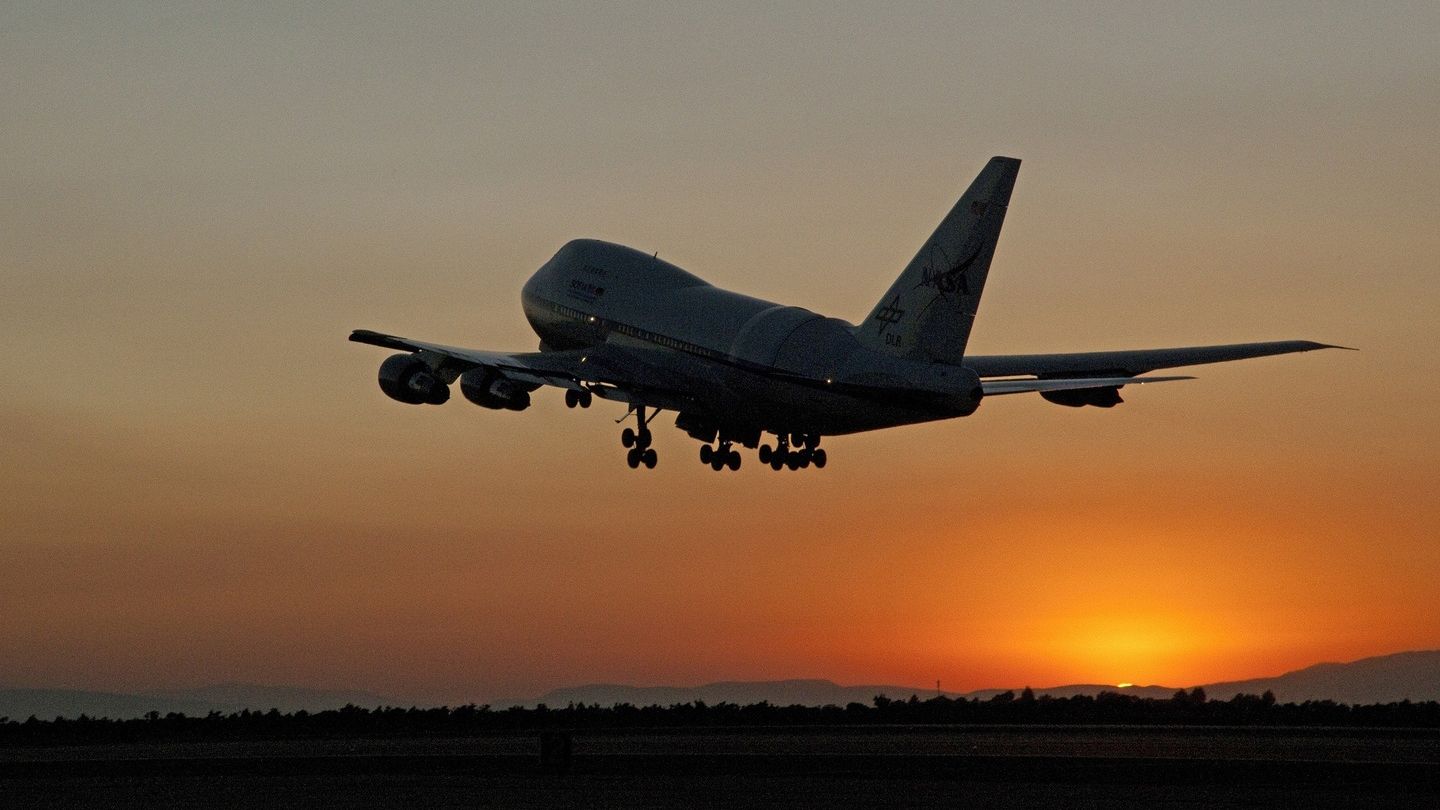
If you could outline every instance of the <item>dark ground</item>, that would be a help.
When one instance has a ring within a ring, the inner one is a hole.
[[[180,743],[0,749],[0,807],[200,807],[507,807],[768,806],[1207,807],[1440,807],[1440,730],[1110,727],[869,727],[653,729],[576,732],[568,768],[554,761],[542,764],[538,731],[453,739],[293,741],[270,743]]]

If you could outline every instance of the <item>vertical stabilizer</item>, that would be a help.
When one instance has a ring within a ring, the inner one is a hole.
[[[1021,160],[1005,157],[993,157],[857,330],[857,337],[866,347],[909,359],[960,364],[967,343]]]

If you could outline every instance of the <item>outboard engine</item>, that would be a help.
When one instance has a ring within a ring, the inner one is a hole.
[[[529,407],[531,401],[529,392],[535,388],[508,378],[493,369],[479,367],[466,372],[459,377],[462,394],[473,403],[489,409],[506,409],[514,411],[521,411]]]
[[[448,385],[424,361],[414,354],[397,354],[386,359],[380,366],[378,378],[380,388],[390,398],[408,404],[442,404],[449,400],[450,393]]]
[[[1040,392],[1042,397],[1047,401],[1069,407],[1078,407],[1091,406],[1105,408],[1110,408],[1123,402],[1119,392],[1119,387],[1049,391]]]
[[[675,423],[677,427],[684,431],[691,437],[705,443],[715,440],[718,432],[717,426],[713,421],[689,412],[683,412],[678,415]]]

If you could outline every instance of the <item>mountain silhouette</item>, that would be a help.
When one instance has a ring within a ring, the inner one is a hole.
[[[85,716],[133,719],[152,711],[202,716],[212,711],[321,711],[351,704],[369,708],[390,705],[412,705],[367,692],[231,683],[191,689],[167,690],[136,694],[60,689],[0,689],[0,717],[20,721],[32,716],[42,719]],[[841,706],[854,702],[869,705],[877,695],[903,701],[914,695],[923,700],[942,694],[950,698],[988,699],[1008,691],[1019,693],[1025,686],[960,693],[898,685],[840,685],[822,678],[769,681],[725,681],[690,687],[593,684],[553,690],[538,698],[489,701],[494,707],[547,705],[555,707],[581,703],[609,706],[619,703],[666,706],[697,701],[745,705],[766,702],[776,705]],[[1395,653],[1344,663],[1322,663],[1272,677],[1200,684],[1211,699],[1227,700],[1239,693],[1258,695],[1270,690],[1281,703],[1328,699],[1339,703],[1368,704],[1401,701],[1440,701],[1440,650]],[[1148,698],[1169,698],[1178,687],[1158,686],[1119,687],[1101,684],[1073,684],[1033,689],[1036,696],[1066,697],[1112,691]]]
[[[1440,700],[1440,650],[1406,652],[1368,658],[1346,663],[1321,663],[1273,677],[1203,685],[1207,695],[1213,698],[1228,699],[1238,693],[1260,694],[1269,689],[1280,702],[1302,702],[1306,700],[1332,700],[1342,703],[1360,704],[1394,702],[1408,699],[1414,701]]]
[[[23,720],[33,715],[38,719],[75,718],[83,714],[95,718],[127,719],[140,717],[151,711],[201,716],[215,710],[227,714],[245,709],[264,711],[274,708],[284,712],[303,710],[312,712],[340,708],[348,704],[369,707],[391,704],[395,702],[367,692],[310,689],[295,687],[231,683],[190,689],[168,690],[134,694],[62,689],[0,689],[0,718]]]
[[[494,702],[496,706],[545,704],[558,707],[573,703],[601,704],[668,705],[699,700],[709,703],[729,702],[743,705],[765,701],[779,705],[845,705],[850,702],[869,703],[877,694],[901,701],[914,695],[923,700],[941,694],[951,698],[988,699],[1008,691],[1019,693],[1025,685],[962,692],[938,692],[933,688],[890,685],[844,686],[822,679],[745,682],[725,681],[690,687],[595,684],[557,689],[537,698]],[[1276,676],[1237,681],[1198,684],[1210,698],[1226,700],[1240,693],[1259,695],[1271,690],[1279,701],[1331,700],[1342,703],[1367,704],[1405,700],[1440,701],[1440,650],[1396,653],[1344,663],[1322,663]],[[1154,685],[1119,687],[1107,684],[1072,684],[1032,689],[1037,696],[1067,697],[1113,691],[1145,698],[1169,698],[1181,687]]]

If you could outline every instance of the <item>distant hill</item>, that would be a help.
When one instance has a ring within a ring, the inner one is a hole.
[[[875,696],[883,694],[894,699],[906,699],[914,693],[926,699],[937,694],[935,689],[921,690],[911,687],[876,685],[841,686],[829,680],[817,679],[793,679],[789,680],[748,682],[738,681],[717,682],[691,687],[655,686],[644,687],[614,684],[592,684],[553,690],[538,698],[497,701],[495,706],[546,704],[553,707],[576,703],[608,705],[627,703],[639,706],[684,703],[700,700],[708,704],[727,703],[746,705],[765,701],[779,705],[845,705],[851,702],[870,704]]]
[[[891,685],[841,685],[827,679],[792,679],[776,681],[724,681],[689,687],[663,686],[636,686],[616,684],[592,684],[553,690],[537,698],[495,701],[494,706],[534,706],[541,703],[554,707],[575,703],[598,704],[604,706],[625,703],[639,706],[656,705],[665,706],[699,700],[708,704],[727,703],[746,705],[764,701],[775,705],[840,706],[853,702],[869,705],[876,696],[882,695],[894,700],[906,700],[913,695],[923,700],[942,694],[950,698],[976,698],[987,699],[1003,692],[1021,690],[990,689],[967,693],[939,692],[933,688]],[[1071,685],[1033,690],[1037,695],[1048,694],[1058,697],[1118,690],[1115,685]],[[1177,690],[1169,687],[1128,687],[1121,691],[1143,697],[1170,697]]]
[[[183,690],[152,691],[145,694],[151,698],[203,703],[223,712],[275,708],[282,712],[305,710],[310,712],[343,707],[348,704],[373,708],[382,705],[395,705],[396,701],[371,693],[357,690],[324,690],[299,687],[230,683]]]
[[[159,691],[151,693],[131,694],[59,689],[0,689],[0,716],[22,721],[32,715],[40,719],[53,719],[58,716],[73,718],[81,715],[125,719],[140,717],[151,711],[184,713],[189,716],[205,715],[212,711],[228,713],[245,709],[264,711],[274,708],[286,713],[300,710],[317,711],[342,707],[347,704],[372,707],[395,703],[372,693],[358,691],[337,691],[244,684],[225,684],[192,689]]]
[[[0,716],[22,721],[33,715],[40,719],[86,716],[119,719],[139,717],[150,711],[203,715],[213,711],[228,713],[241,710],[320,711],[352,704],[369,708],[387,705],[411,705],[363,691],[324,690],[231,683],[192,689],[133,694],[53,689],[0,689]],[[1238,693],[1260,694],[1271,690],[1280,702],[1330,699],[1340,703],[1367,704],[1404,700],[1440,702],[1440,650],[1397,653],[1345,663],[1322,663],[1273,677],[1201,685],[1210,698],[1226,700]],[[840,685],[822,678],[773,681],[725,681],[690,687],[595,684],[553,690],[538,698],[491,701],[495,707],[544,703],[553,707],[576,703],[599,704],[668,705],[698,701],[747,705],[765,701],[776,705],[843,706],[854,701],[869,705],[877,694],[903,701],[914,695],[923,700],[939,694],[933,689],[891,685]],[[1115,691],[1147,698],[1169,698],[1177,688],[1162,686],[1119,687],[1099,684],[1077,684],[1033,689],[1036,694],[1059,697]],[[988,689],[964,693],[944,692],[946,696],[986,700],[1005,691],[1019,692],[1023,687]]]
[[[1106,684],[1074,684],[1054,687],[1031,688],[1036,696],[1049,696],[1059,698],[1066,698],[1079,695],[1095,695],[1101,692],[1117,692],[1143,698],[1171,698],[1178,688],[1155,685],[1143,685],[1122,687]],[[1022,689],[987,689],[964,693],[962,697],[985,700],[1007,691],[1019,693]]]
[[[1271,690],[1280,702],[1298,702],[1327,699],[1352,704],[1393,702],[1408,699],[1414,701],[1440,700],[1440,650],[1406,652],[1368,658],[1346,663],[1322,663],[1273,677],[1203,685],[1210,698],[1228,699],[1238,693],[1260,694]]]
[[[52,720],[57,717],[76,718],[83,714],[95,718],[129,719],[142,716],[152,710],[167,712],[182,712],[188,715],[205,715],[211,708],[204,703],[181,700],[165,700],[139,695],[63,689],[0,689],[0,715],[20,722],[32,716],[42,720]]]
[[[1023,687],[939,693],[934,689],[891,685],[845,686],[820,679],[744,682],[719,682],[691,687],[658,686],[644,687],[610,684],[596,684],[558,689],[537,698],[494,702],[495,706],[581,703],[608,705],[623,703],[664,706],[701,700],[707,703],[731,702],[744,705],[764,701],[779,705],[844,705],[850,702],[869,703],[877,694],[901,701],[915,695],[925,700],[938,694],[985,700],[1009,690],[1018,693]],[[1210,698],[1228,699],[1238,693],[1260,694],[1271,690],[1281,702],[1301,702],[1312,699],[1361,704],[1406,700],[1440,700],[1440,651],[1416,651],[1369,658],[1347,663],[1323,663],[1273,677],[1201,685]],[[1101,684],[1075,684],[1033,688],[1037,696],[1067,697],[1113,691],[1145,698],[1169,698],[1178,687],[1153,685],[1124,687]]]

